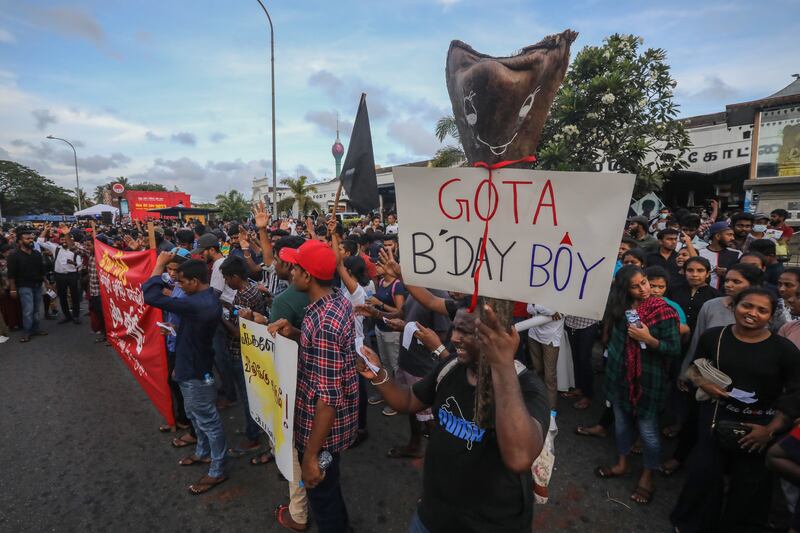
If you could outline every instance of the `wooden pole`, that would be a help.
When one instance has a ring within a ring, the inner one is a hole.
[[[340,200],[340,197],[343,186],[341,179],[340,179],[335,198],[332,208],[332,213],[335,218],[337,213],[338,209],[338,205]]]
[[[96,222],[93,220],[90,221],[92,232],[92,237],[93,239],[96,238],[97,232],[96,226]]]
[[[147,222],[148,240],[150,250],[156,250],[157,247],[156,242],[154,226],[152,220]]]

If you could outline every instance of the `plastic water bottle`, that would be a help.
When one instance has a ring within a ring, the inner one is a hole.
[[[327,451],[328,450],[323,450],[318,457],[318,463],[320,468],[323,473],[329,468],[332,463],[333,459],[332,454]]]
[[[203,384],[206,385],[212,385],[214,384],[214,380],[213,376],[209,373],[205,373],[203,377]]]
[[[554,453],[554,441],[556,436],[558,432],[557,421],[556,423],[557,411],[552,409],[550,412],[550,418],[548,434],[545,441],[545,445],[551,453]]]
[[[319,467],[322,472],[324,477],[326,471],[330,466],[332,464],[333,460],[332,454],[326,450],[322,450],[318,456],[318,463]],[[304,482],[300,479],[299,484],[299,488],[304,488]]]

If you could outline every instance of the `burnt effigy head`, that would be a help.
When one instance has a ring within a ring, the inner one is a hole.
[[[524,48],[519,54],[509,57],[493,57],[477,52],[468,45],[458,40],[452,42],[448,52],[446,67],[447,86],[463,147],[470,163],[479,160],[490,163],[534,154],[550,107],[568,67],[570,46],[577,36],[576,32],[567,30],[559,34],[548,36],[538,43]]]

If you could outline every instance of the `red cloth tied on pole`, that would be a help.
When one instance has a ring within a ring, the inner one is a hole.
[[[468,312],[472,313],[475,309],[477,305],[480,275],[485,258],[486,249],[489,229],[489,217],[488,217],[484,224],[484,228],[483,235],[479,249],[477,263],[474,276],[474,287],[470,305]],[[489,173],[488,180],[489,184],[488,191],[488,200],[490,206],[492,201],[493,177],[492,171],[516,164],[521,163],[532,163],[536,161],[536,157],[532,155],[517,160],[503,161],[490,165],[481,161],[474,163],[473,166],[487,169]]]
[[[122,251],[95,240],[95,259],[102,300],[107,338],[159,412],[171,426],[175,424],[170,390],[167,379],[168,374],[165,343],[155,323],[163,319],[161,311],[145,304],[141,286],[150,276],[155,265],[156,257],[154,250],[136,252]]]

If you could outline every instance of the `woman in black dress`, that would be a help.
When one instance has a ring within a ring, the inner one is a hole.
[[[693,384],[707,393],[712,400],[700,402],[697,446],[689,460],[687,477],[677,503],[670,516],[676,531],[682,533],[760,530],[766,521],[770,506],[772,477],[765,466],[764,452],[776,434],[790,425],[784,405],[800,387],[800,350],[789,341],[770,332],[768,325],[776,306],[776,299],[772,293],[762,288],[749,288],[736,295],[733,300],[735,323],[731,326],[710,328],[701,336],[694,359],[707,358],[720,370],[731,378],[733,384],[726,390],[704,379],[693,363],[685,375]],[[746,434],[726,447],[721,422],[735,422]],[[748,399],[736,399],[733,388],[753,395]],[[724,478],[729,475],[727,497],[724,492]]]

